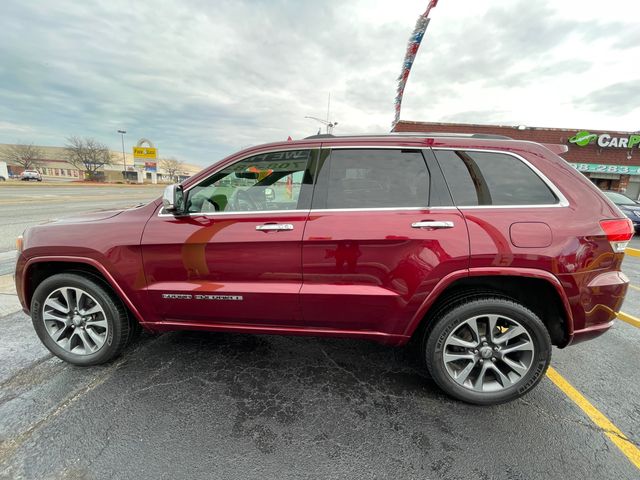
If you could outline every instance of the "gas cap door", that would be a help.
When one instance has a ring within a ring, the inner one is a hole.
[[[550,246],[552,242],[552,232],[549,226],[543,222],[517,222],[510,225],[510,236],[511,242],[515,247],[524,248],[544,248]]]

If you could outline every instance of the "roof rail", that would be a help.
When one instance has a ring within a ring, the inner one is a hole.
[[[355,138],[378,137],[450,137],[466,138],[487,139],[492,139],[513,140],[512,138],[504,135],[476,133],[463,133],[441,132],[393,132],[389,133],[347,135],[319,134],[305,137],[305,139],[338,138]]]
[[[303,138],[306,139],[311,139],[330,138],[335,138],[336,136],[332,134],[317,134],[309,136]]]
[[[486,139],[496,139],[513,140],[513,138],[508,136],[496,134],[472,134],[471,138]]]
[[[494,134],[472,133],[441,132],[392,132],[388,135],[401,136],[409,136],[432,137],[456,137],[467,138],[490,139],[501,139],[512,140],[512,138],[504,135]]]

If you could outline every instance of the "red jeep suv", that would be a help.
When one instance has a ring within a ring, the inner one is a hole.
[[[116,357],[140,327],[152,332],[183,329],[270,334],[333,336],[367,339],[398,346],[415,339],[430,375],[444,391],[459,399],[476,404],[493,404],[512,400],[532,389],[542,378],[550,362],[552,344],[561,347],[600,335],[610,328],[627,290],[628,280],[620,270],[626,244],[632,236],[632,224],[597,188],[556,154],[558,147],[483,135],[389,135],[356,137],[322,136],[249,148],[227,158],[180,184],[167,187],[163,198],[137,208],[92,214],[29,228],[22,237],[15,281],[24,310],[31,315],[37,335],[52,353],[75,365],[95,365]]]

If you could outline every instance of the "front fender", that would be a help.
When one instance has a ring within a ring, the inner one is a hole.
[[[17,293],[22,306],[25,313],[29,314],[31,296],[34,290],[29,283],[31,276],[32,269],[39,264],[57,262],[57,263],[78,264],[87,265],[94,268],[101,275],[102,279],[108,283],[116,295],[121,299],[136,318],[142,324],[156,320],[145,315],[137,303],[132,297],[138,292],[143,296],[145,291],[144,275],[140,275],[136,281],[135,279],[132,287],[136,287],[136,282],[143,282],[135,288],[124,288],[121,284],[105,266],[97,260],[89,257],[82,257],[66,255],[61,255],[39,256],[28,258],[21,254],[18,258],[15,277]]]

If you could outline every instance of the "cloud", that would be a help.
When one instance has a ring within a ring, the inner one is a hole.
[[[640,90],[640,78],[616,83],[594,91],[578,101],[576,101],[576,105],[585,105],[589,108],[595,111],[602,112],[612,115],[626,115],[638,110],[640,107],[636,99]]]
[[[392,117],[396,83],[409,34],[425,2],[418,0],[392,3],[381,0],[302,2],[291,0],[168,0],[160,5],[122,0],[35,2],[6,0],[0,20],[0,142],[14,142],[18,136],[37,143],[61,145],[67,135],[93,136],[119,150],[118,128],[126,128],[128,146],[145,136],[156,143],[161,154],[205,165],[244,146],[312,134],[322,125],[304,116],[325,117],[328,91],[332,93],[332,119],[339,122],[338,132],[388,131]],[[633,22],[603,19],[588,7],[591,1],[544,2],[488,0],[461,5],[443,1],[433,12],[433,19],[405,92],[403,119],[505,123],[514,118],[525,124],[544,117],[543,103],[554,104],[553,121],[578,122],[581,112],[575,109],[586,94],[612,85],[625,60],[636,55]],[[632,120],[615,116],[604,95],[601,122],[619,122],[613,128]],[[566,13],[573,8],[583,12],[580,18],[572,18]],[[582,106],[591,112],[595,103]],[[624,40],[625,47],[611,48]]]

